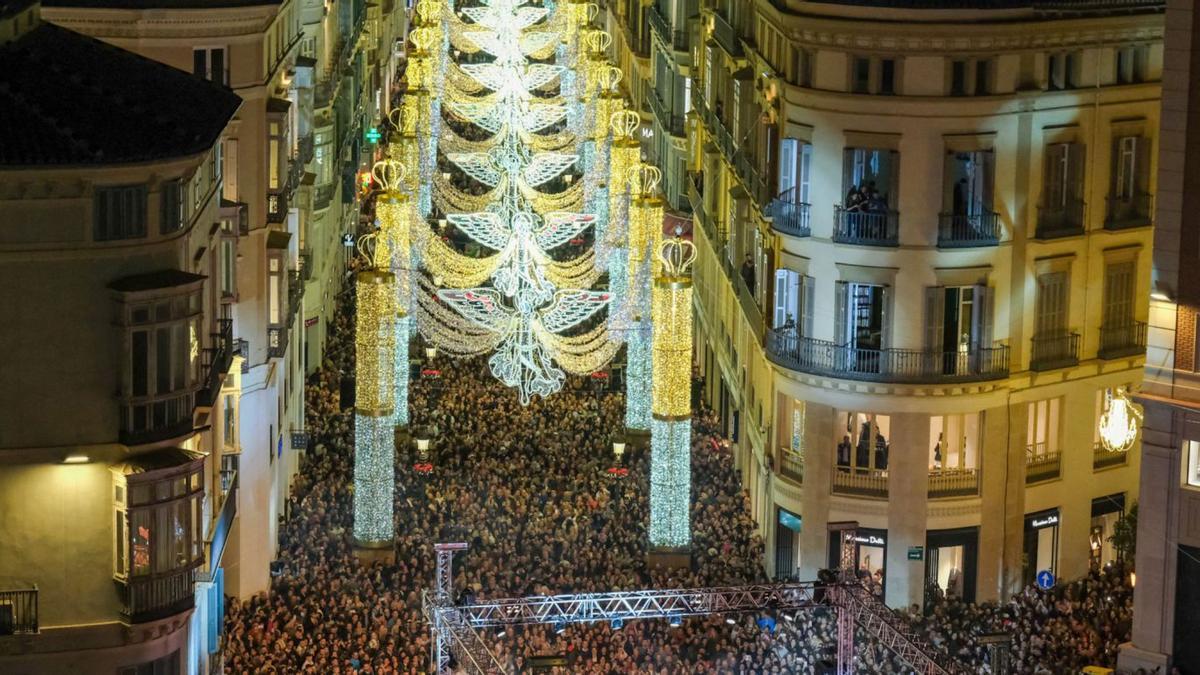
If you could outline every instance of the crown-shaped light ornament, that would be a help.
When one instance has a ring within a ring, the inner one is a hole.
[[[409,38],[420,54],[426,54],[437,38],[434,28],[420,27],[412,30],[409,34]]]
[[[692,242],[677,235],[663,242],[659,251],[659,259],[661,263],[662,275],[667,278],[682,278],[691,276],[691,268],[696,258],[696,248]]]
[[[653,165],[644,162],[640,162],[630,169],[629,175],[631,191],[642,196],[651,196],[655,194],[661,182],[662,176],[661,169]]]
[[[399,161],[390,157],[373,164],[372,175],[376,183],[380,185],[383,191],[390,193],[399,193],[407,175],[407,168]]]
[[[434,23],[442,12],[442,6],[440,0],[423,0],[416,6],[416,12],[422,24],[428,25]]]
[[[639,127],[641,123],[641,118],[639,114],[628,110],[613,113],[610,119],[610,124],[615,138],[630,137]]]
[[[379,263],[377,254],[378,234],[376,231],[360,236],[357,242],[357,253],[367,269],[379,269]]]
[[[619,84],[623,77],[622,71],[618,68],[614,66],[604,66],[599,71],[599,83],[604,91],[615,93]]]
[[[585,33],[585,42],[592,54],[596,56],[602,56],[612,43],[612,37],[607,31],[599,30],[592,30]]]

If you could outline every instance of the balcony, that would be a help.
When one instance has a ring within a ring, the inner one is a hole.
[[[656,88],[650,87],[647,98],[652,112],[656,118],[660,126],[672,136],[681,138],[685,136],[684,127],[684,117],[681,115],[676,115],[667,111],[667,107],[665,103],[660,97]]]
[[[998,245],[1001,235],[998,214],[989,211],[980,214],[972,215],[962,215],[943,213],[939,215],[938,248],[964,248],[994,246]]]
[[[1105,230],[1114,231],[1151,225],[1152,221],[1151,212],[1152,196],[1147,193],[1122,197],[1108,196],[1108,206],[1104,226]]]
[[[888,483],[887,472],[878,470],[870,471],[860,470],[853,472],[840,470],[834,471],[833,488],[833,494],[868,497],[886,499],[888,495]]]
[[[803,483],[804,471],[804,466],[803,457],[797,453],[793,452],[790,448],[785,447],[780,449],[779,455],[780,467],[780,473],[784,476],[798,483]]]
[[[1098,470],[1120,466],[1124,466],[1127,462],[1128,456],[1128,452],[1112,452],[1105,449],[1098,441],[1093,448],[1093,469]]]
[[[762,341],[765,325],[762,313],[747,282],[743,279],[741,274],[731,275],[738,299],[748,322],[755,334],[757,340]],[[727,259],[722,255],[723,260]]]
[[[798,188],[794,187],[779,195],[768,204],[767,214],[772,220],[772,229],[780,233],[796,237],[811,237],[810,217],[811,209],[811,204],[795,200]]]
[[[1043,206],[1038,207],[1038,220],[1035,235],[1036,239],[1054,239],[1082,235],[1084,231],[1084,206],[1081,201],[1073,200],[1063,205]]]
[[[314,135],[310,129],[309,133],[300,139],[298,145],[298,156],[302,165],[306,165],[312,161],[315,155]]]
[[[929,470],[927,494],[930,499],[941,498],[951,498],[975,496],[979,494],[980,476],[978,469],[969,468]]]
[[[137,446],[179,437],[188,434],[193,428],[193,416],[196,406],[198,386],[161,395],[125,399],[123,403],[121,426],[118,438],[120,443],[129,446]]]
[[[1062,331],[1056,331],[1051,333],[1034,335],[1031,341],[1030,369],[1036,371],[1044,371],[1074,366],[1079,363],[1079,347],[1080,337],[1078,333]]]
[[[197,405],[203,407],[211,407],[219,394],[224,377],[228,371],[232,362],[234,346],[232,329],[234,324],[231,319],[218,319],[217,324],[217,331],[211,334],[212,346],[205,348],[202,353],[202,368],[204,387],[197,393]]]
[[[135,577],[117,582],[121,589],[122,617],[129,624],[143,623],[160,619],[186,611],[194,607],[194,585],[196,568],[194,565],[180,569],[158,574],[143,578]]]
[[[316,185],[313,198],[313,206],[314,210],[323,210],[329,207],[333,199],[336,188],[336,183],[332,182],[329,183]]]
[[[208,551],[207,564],[210,572],[220,567],[223,552],[235,517],[237,513],[237,501],[238,483],[236,470],[224,470],[220,471],[221,485],[220,493],[223,499],[220,510],[206,545]]]
[[[719,250],[723,244],[724,238],[722,233],[718,231],[705,207],[702,192],[702,176],[698,173],[694,173],[688,185],[688,195],[693,211],[693,221],[699,223],[711,247],[715,250]]]
[[[313,271],[313,261],[312,250],[306,247],[301,249],[299,253],[299,270],[301,274],[301,279],[306,282],[311,280]]]
[[[1141,355],[1146,352],[1147,323],[1140,321],[1126,321],[1117,324],[1102,326],[1100,330],[1100,341],[1098,356],[1102,359],[1113,359]]]
[[[713,36],[717,43],[731,56],[736,58],[742,56],[743,52],[741,42],[733,28],[724,17],[714,11],[713,16]]]
[[[290,326],[272,326],[268,328],[267,338],[268,342],[268,358],[282,358],[286,352],[290,336]]]
[[[651,5],[647,10],[648,19],[652,29],[661,41],[667,46],[678,52],[689,52],[688,33],[682,30],[672,30],[671,26],[661,14],[657,5]]]
[[[623,25],[623,31],[625,38],[630,50],[636,57],[644,59],[649,58],[650,52],[650,36],[648,31],[640,34],[635,34],[631,29],[630,24]]]
[[[833,238],[834,242],[859,245],[893,247],[898,246],[898,212],[893,210],[881,211],[868,211],[850,210],[835,205],[835,214]]]
[[[267,222],[273,224],[281,224],[285,222],[288,211],[288,197],[286,192],[282,191],[277,192],[273,191],[267,193]]]
[[[38,588],[34,587],[30,589],[6,590],[0,590],[0,637],[14,635],[38,634],[39,630],[38,616],[39,602]]]
[[[1032,445],[1026,449],[1026,472],[1025,479],[1026,485],[1055,479],[1059,478],[1061,465],[1061,453],[1054,452],[1035,453]]]
[[[992,380],[1007,377],[1009,370],[1009,350],[1007,346],[980,347],[968,352],[951,351],[943,352],[903,349],[862,349],[774,329],[767,332],[766,349],[770,360],[790,370],[851,380],[921,384],[943,384]]]
[[[229,223],[227,227],[229,230],[234,231],[240,236],[248,236],[249,230],[248,205],[243,202],[233,202],[223,199],[220,201],[220,216],[222,220]]]

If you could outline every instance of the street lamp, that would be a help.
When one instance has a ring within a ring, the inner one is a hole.
[[[416,439],[416,445],[420,462],[425,463],[428,461],[430,445],[430,439],[426,437],[420,437]]]
[[[429,346],[425,348],[425,354],[426,358],[430,361],[434,360],[437,354],[436,347]]]
[[[614,457],[615,457],[617,461],[621,460],[625,451],[626,443],[622,441],[614,441],[612,445]]]

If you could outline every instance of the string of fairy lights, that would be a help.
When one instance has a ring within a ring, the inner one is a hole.
[[[676,237],[662,241],[663,203],[657,193],[661,172],[643,162],[636,134],[641,122],[620,93],[621,71],[607,60],[611,35],[591,27],[599,9],[585,0],[531,3],[526,0],[489,0],[455,10],[452,0],[419,0],[411,32],[405,100],[389,116],[394,130],[386,157],[372,172],[381,190],[376,209],[378,229],[359,240],[364,269],[358,276],[355,497],[354,539],[365,546],[393,540],[394,431],[408,426],[408,350],[414,332],[451,358],[489,353],[491,374],[515,391],[523,405],[561,390],[567,373],[586,375],[602,369],[626,348],[626,427],[651,433],[651,544],[684,547],[689,542],[690,454],[691,244]]]

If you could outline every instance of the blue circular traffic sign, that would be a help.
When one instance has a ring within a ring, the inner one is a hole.
[[[1036,583],[1038,587],[1044,590],[1048,590],[1054,586],[1056,580],[1054,574],[1049,570],[1040,570],[1036,576]]]

